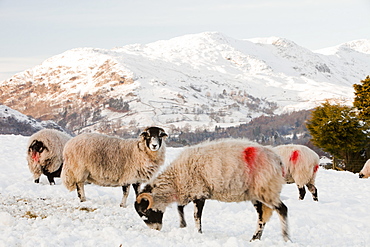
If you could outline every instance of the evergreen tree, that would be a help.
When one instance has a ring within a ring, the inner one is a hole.
[[[366,79],[361,81],[361,84],[355,84],[353,85],[355,92],[355,97],[353,105],[359,110],[359,117],[364,120],[369,120],[370,118],[370,77],[368,76],[367,75]]]
[[[357,172],[361,169],[366,158],[361,155],[366,143],[367,137],[365,133],[365,128],[363,122],[359,119],[357,117],[356,113],[352,107],[339,105],[339,104],[332,105],[327,101],[320,106],[314,109],[311,115],[311,118],[307,124],[307,127],[312,137],[312,142],[317,146],[330,153],[336,158],[342,159],[345,165],[345,169],[350,171]]]

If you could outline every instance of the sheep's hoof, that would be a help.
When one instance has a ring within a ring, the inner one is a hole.
[[[292,244],[291,238],[290,240],[289,236],[283,236],[284,241],[287,242],[291,242]]]
[[[250,242],[257,241],[258,240],[259,242],[260,238],[255,237],[254,235],[251,240],[250,238]]]
[[[261,231],[257,231],[259,232],[255,233],[250,241],[251,242],[258,240],[260,240],[262,235],[262,232]]]
[[[127,207],[127,205],[123,203],[122,204],[121,202],[120,207],[125,208]]]

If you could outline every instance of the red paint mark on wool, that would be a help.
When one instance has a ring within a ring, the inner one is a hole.
[[[36,162],[40,161],[39,160],[39,153],[37,152],[32,152],[32,159]]]
[[[295,165],[297,163],[299,156],[299,152],[298,150],[294,150],[291,155],[290,157],[290,161]]]
[[[256,147],[246,147],[243,153],[244,155],[244,159],[247,164],[249,168],[249,172],[252,172],[254,170],[255,166],[255,162],[257,155],[257,151]]]
[[[319,165],[316,165],[314,168],[314,173],[316,173],[318,171],[319,167]]]

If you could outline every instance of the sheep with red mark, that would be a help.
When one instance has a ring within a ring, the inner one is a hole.
[[[63,164],[63,157],[62,155],[64,146],[71,136],[60,131],[52,129],[42,129],[31,136],[28,141],[27,150],[27,160],[29,169],[33,175],[35,183],[39,183],[40,176],[43,174],[46,175],[50,184],[55,184],[54,177],[60,177]]]
[[[85,182],[93,183],[102,186],[113,187],[122,186],[123,195],[120,207],[126,207],[126,203],[129,192],[130,185],[132,185],[137,195],[141,183],[148,182],[157,172],[160,166],[164,164],[165,158],[166,146],[164,141],[167,135],[162,128],[154,127],[149,127],[144,130],[137,139],[126,139],[95,133],[86,133],[75,137],[68,142],[64,149],[63,155],[65,163],[62,173],[62,180],[64,184],[70,191],[76,189],[81,202],[86,200],[84,189]]]
[[[359,178],[366,178],[370,177],[370,158],[369,161],[368,159],[359,173]]]
[[[207,199],[211,199],[226,202],[239,202],[248,200],[252,202],[258,214],[258,224],[252,240],[260,239],[265,225],[275,209],[279,215],[284,240],[288,241],[287,208],[279,197],[284,181],[282,174],[282,166],[280,158],[272,149],[247,140],[237,139],[222,139],[222,140],[207,142],[186,148],[182,152],[167,168],[140,192],[135,203],[135,209],[139,215],[150,228],[160,230],[162,226],[162,220],[166,207],[173,202],[178,204],[182,226],[186,225],[183,215],[183,207],[192,201],[195,207],[194,218],[198,231],[202,233],[201,222],[202,210]]]
[[[302,145],[296,145],[291,144],[287,145],[282,145],[272,148],[280,155],[284,165],[284,177],[287,183],[294,183],[298,186],[299,194],[299,199],[303,200],[306,194],[305,185],[311,193],[314,201],[318,201],[318,194],[317,189],[315,186],[315,180],[316,176],[319,166],[319,158],[318,154],[311,149],[306,146]]]

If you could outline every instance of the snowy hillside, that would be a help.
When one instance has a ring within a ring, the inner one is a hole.
[[[0,104],[0,134],[12,134],[17,133],[17,134],[29,136],[38,131],[45,128],[57,129],[61,131],[65,131],[53,121],[38,121],[31,117],[25,115],[9,107]]]
[[[167,209],[164,215],[163,229],[159,231],[149,229],[138,216],[133,206],[134,194],[131,189],[127,208],[119,208],[122,193],[120,188],[107,188],[90,185],[85,186],[87,201],[80,204],[75,191],[69,193],[58,178],[55,186],[50,186],[43,175],[40,184],[35,184],[27,167],[25,155],[27,138],[22,136],[0,135],[0,246],[121,246],[125,247],[138,246],[195,246],[203,247],[226,246],[318,246],[353,247],[370,245],[370,216],[368,212],[370,184],[370,179],[359,179],[357,174],[319,169],[316,183],[319,193],[319,202],[314,202],[308,192],[304,201],[298,201],[298,191],[294,184],[284,186],[281,197],[288,208],[290,234],[292,242],[285,243],[282,239],[278,217],[275,212],[266,226],[261,241],[249,242],[255,228],[257,220],[256,212],[250,202],[234,203],[223,203],[215,201],[206,201],[203,214],[203,234],[199,234],[195,229],[192,203],[185,207],[185,212],[188,228],[180,229],[175,205]],[[181,149],[169,148],[167,154],[167,164],[174,159]]]
[[[102,132],[108,132],[113,128],[141,127],[154,124],[168,127],[190,125],[193,129],[197,127],[212,128],[216,125],[227,126],[248,122],[251,118],[264,114],[269,114],[302,109],[310,109],[327,99],[337,99],[346,103],[353,102],[353,84],[365,79],[370,70],[370,40],[359,40],[328,49],[315,52],[300,46],[289,40],[277,37],[237,40],[216,32],[207,32],[159,41],[145,45],[135,44],[109,50],[93,48],[79,48],[67,51],[47,60],[40,65],[15,75],[0,84],[0,102],[33,117],[63,122],[66,126],[76,131],[83,131],[89,129]],[[111,125],[106,125],[107,120]]]

